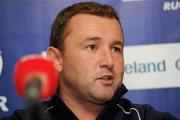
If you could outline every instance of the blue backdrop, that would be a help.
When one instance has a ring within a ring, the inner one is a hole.
[[[1,60],[0,64],[0,116],[6,115],[10,115],[15,109],[24,107],[24,102],[16,93],[13,81],[13,69],[16,62],[19,58],[25,55],[40,53],[43,51],[45,51],[48,46],[51,25],[58,12],[63,8],[73,3],[80,1],[80,0],[69,1],[65,0],[12,0],[0,0],[0,56]],[[137,45],[141,45],[165,43],[176,43],[180,42],[180,1],[176,0],[95,0],[97,1],[110,4],[115,7],[119,14],[121,19],[124,30],[125,36],[125,42],[126,46]],[[137,90],[133,90],[129,91],[126,97],[137,103],[150,104],[157,109],[161,111],[167,111],[171,113],[176,117],[180,118],[180,87],[178,88],[169,88]],[[2,102],[5,103],[3,107]]]

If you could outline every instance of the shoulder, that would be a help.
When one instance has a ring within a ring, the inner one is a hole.
[[[127,113],[131,114],[131,112],[134,113],[136,113],[138,117],[142,120],[176,120],[178,119],[174,117],[169,113],[165,112],[161,112],[156,110],[151,106],[146,104],[135,104],[130,101],[126,99],[120,99],[122,100],[118,103],[120,104],[117,104],[120,109],[125,113]]]
[[[176,118],[169,113],[167,112],[161,112],[155,109],[151,106],[146,104],[142,105],[138,104],[134,104],[134,105],[142,114],[142,118],[147,119],[147,120],[150,119],[156,120],[154,119],[163,120],[177,120],[177,118]]]
[[[23,115],[25,114],[25,110],[17,110],[13,112],[11,116],[7,116],[2,118],[0,118],[0,120],[23,120]]]
[[[27,118],[28,117],[28,113],[29,113],[27,109],[27,108],[23,109],[18,109],[14,111],[11,115],[2,117],[2,119],[0,116],[0,120],[22,120]],[[41,110],[37,112],[44,112],[45,114],[45,110],[48,109],[48,108],[50,104],[50,102],[42,102],[40,105],[40,106],[39,110]]]

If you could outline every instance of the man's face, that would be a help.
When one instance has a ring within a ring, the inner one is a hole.
[[[124,70],[123,47],[123,34],[120,25],[116,19],[101,17],[93,15],[85,14],[78,14],[73,16],[68,24],[66,36],[64,42],[64,49],[62,52],[62,70],[61,75],[62,79],[60,85],[60,92],[68,95],[75,100],[79,101],[88,102],[99,104],[101,104],[111,99],[113,96],[116,90],[122,83],[123,76]]]

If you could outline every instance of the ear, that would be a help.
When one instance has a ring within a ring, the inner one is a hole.
[[[62,70],[62,54],[61,53],[57,48],[53,47],[48,47],[47,52],[47,58],[53,61],[56,68],[58,72],[61,72]]]

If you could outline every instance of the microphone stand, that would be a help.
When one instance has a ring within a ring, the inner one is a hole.
[[[37,76],[36,76],[31,78],[26,86],[26,93],[27,109],[27,113],[25,115],[24,120],[45,120],[45,119],[47,120],[48,118],[48,116],[43,115],[46,113],[43,113],[40,102],[40,93],[42,84],[40,78]]]

